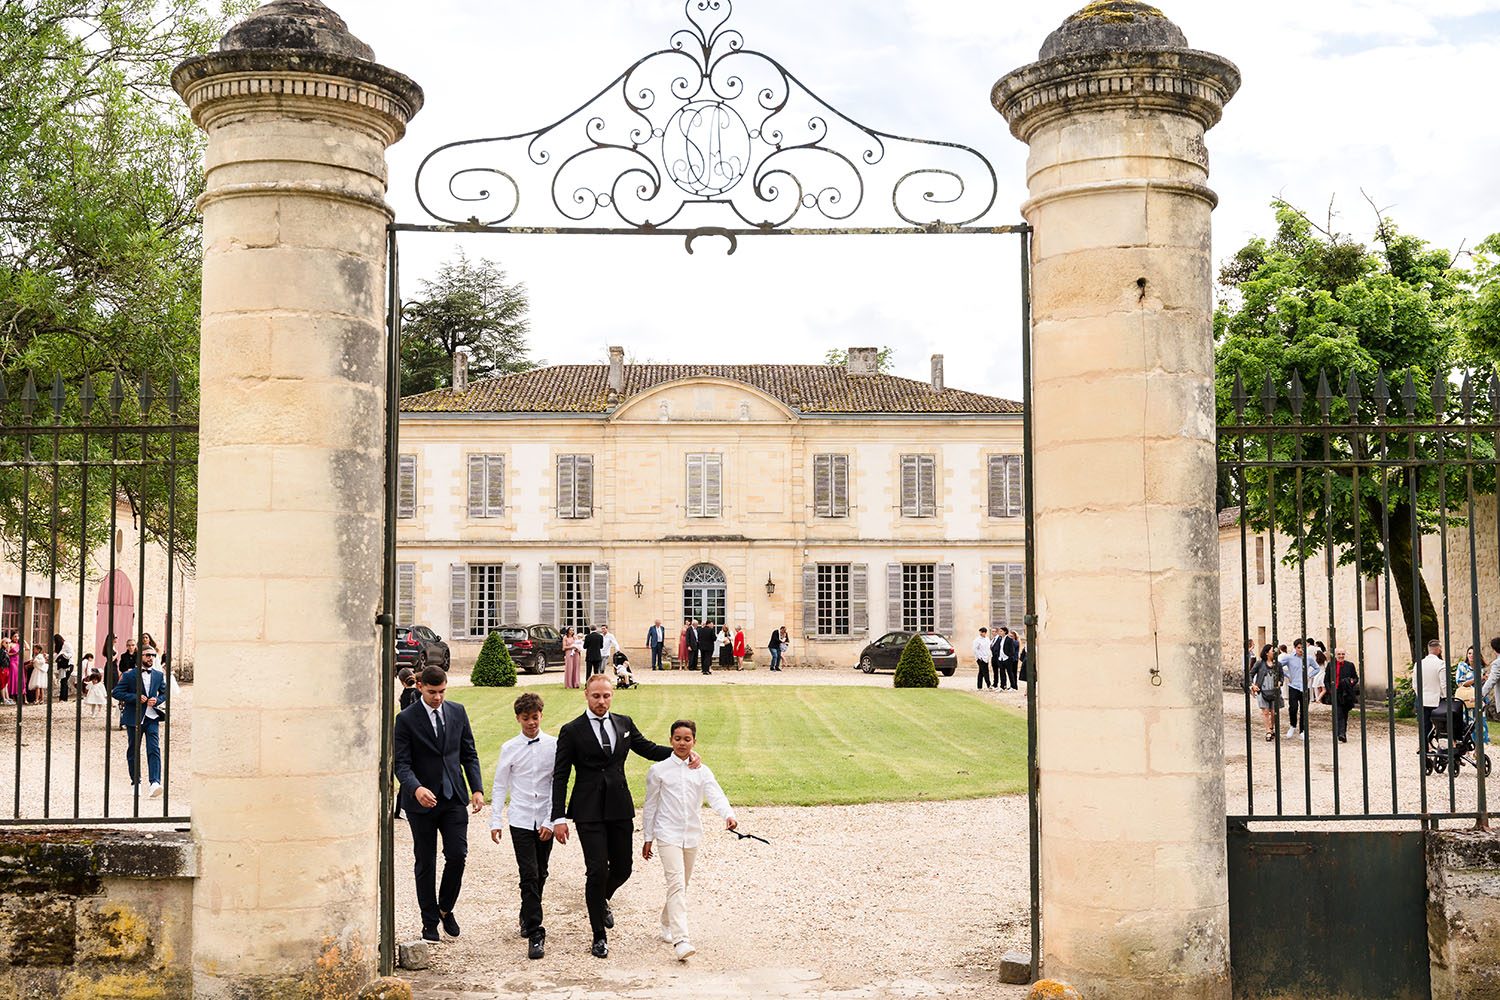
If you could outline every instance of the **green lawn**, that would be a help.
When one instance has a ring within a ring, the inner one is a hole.
[[[1022,714],[956,691],[824,686],[647,686],[615,693],[614,710],[630,716],[651,741],[666,745],[672,720],[690,718],[698,723],[699,751],[736,805],[811,805],[971,798],[1025,792],[1026,722]],[[521,689],[462,688],[451,692],[466,708],[475,732],[488,794],[501,743],[518,733],[512,706]],[[552,734],[583,711],[583,694],[556,686],[526,687],[546,700],[543,728]],[[639,803],[649,762],[632,753],[626,768]]]

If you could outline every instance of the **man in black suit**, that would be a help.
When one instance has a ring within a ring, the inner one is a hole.
[[[592,676],[603,671],[603,654],[604,638],[596,626],[590,626],[588,634],[584,637],[584,647],[586,667],[585,676]]]
[[[710,674],[717,634],[717,630],[713,623],[706,620],[697,630],[696,637],[696,644],[701,672],[705,675]]]
[[[651,669],[654,671],[662,669],[663,649],[665,638],[665,631],[662,625],[661,620],[657,619],[652,627],[648,630],[646,642],[651,654]]]
[[[614,922],[609,902],[615,892],[632,874],[635,803],[623,769],[630,750],[652,761],[664,761],[672,752],[669,747],[657,745],[642,735],[629,717],[609,712],[614,688],[607,676],[591,677],[585,685],[587,711],[559,729],[553,778],[552,812],[554,837],[560,845],[569,840],[569,820],[577,826],[586,865],[586,902],[593,935],[592,955],[599,958],[608,957],[607,932]],[[571,801],[566,798],[570,771],[577,771]],[[698,766],[696,753],[690,759],[691,766]]]
[[[475,741],[463,705],[445,701],[447,675],[443,669],[429,664],[419,675],[420,698],[397,715],[394,728],[394,767],[400,787],[400,803],[411,828],[415,861],[416,892],[423,924],[422,939],[439,942],[438,923],[455,938],[461,930],[452,912],[460,891],[467,850],[468,806],[477,814],[484,806],[483,784]],[[442,834],[444,868],[440,886],[435,889],[437,839]]]
[[[1000,685],[1003,689],[1008,685],[1011,690],[1019,690],[1018,671],[1019,643],[1015,632],[1004,627],[1001,638],[1001,648],[1004,659],[999,663],[1004,672],[1002,676]]]

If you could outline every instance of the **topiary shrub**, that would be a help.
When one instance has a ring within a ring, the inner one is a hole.
[[[471,673],[471,684],[475,686],[500,687],[511,687],[517,684],[517,671],[503,640],[498,632],[491,632],[485,640]]]
[[[921,687],[936,688],[939,684],[938,676],[931,653],[920,634],[912,636],[902,653],[894,674],[894,687],[899,688],[917,688]]]

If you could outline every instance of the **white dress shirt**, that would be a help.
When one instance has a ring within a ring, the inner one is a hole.
[[[495,773],[492,794],[491,830],[507,825],[501,819],[502,807],[508,795],[510,800],[508,826],[536,831],[552,826],[550,813],[557,740],[543,731],[530,741],[522,732],[502,745]]]
[[[610,746],[612,751],[619,746],[618,729],[614,723],[612,713],[606,713],[602,718],[610,737]],[[584,716],[588,722],[590,730],[603,749],[603,742],[601,735],[600,717],[595,715],[592,711],[587,711]]]
[[[733,818],[733,810],[724,793],[706,764],[692,770],[688,761],[674,755],[651,766],[647,774],[647,789],[643,815],[643,839],[688,849],[698,847],[703,835],[701,808],[705,800],[723,819]]]
[[[1413,689],[1416,690],[1417,680],[1416,674],[1418,667],[1421,671],[1422,703],[1424,707],[1436,707],[1444,697],[1446,682],[1447,666],[1439,656],[1428,654],[1413,671]]]
[[[620,647],[613,633],[606,633],[603,637],[603,644],[601,648],[601,656],[605,662],[609,662],[612,656],[613,652],[618,651]]]
[[[984,636],[979,636],[974,640],[973,647],[973,651],[976,658],[979,662],[988,663],[991,658],[991,648],[990,641]]]

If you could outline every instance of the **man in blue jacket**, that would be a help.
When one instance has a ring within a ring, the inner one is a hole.
[[[112,691],[112,697],[120,703],[120,725],[128,733],[128,767],[132,785],[139,785],[138,745],[140,736],[144,735],[150,785],[149,794],[152,799],[162,794],[159,725],[166,714],[169,688],[165,675],[155,668],[156,649],[148,646],[139,652],[139,666],[125,671]]]

